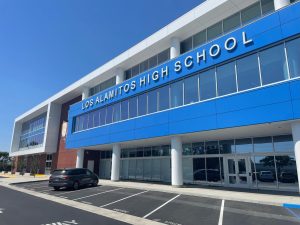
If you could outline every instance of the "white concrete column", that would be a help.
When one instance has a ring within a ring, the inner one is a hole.
[[[83,100],[89,97],[89,88],[87,87],[83,87],[82,94],[82,100]]]
[[[292,132],[294,144],[295,157],[296,161],[297,171],[298,180],[299,190],[300,192],[300,122],[298,122],[293,124],[292,125]]]
[[[178,57],[180,54],[180,42],[179,38],[173,37],[171,39],[170,55],[170,59],[172,59]]]
[[[119,144],[114,144],[113,147],[112,154],[112,158],[111,175],[111,181],[117,181],[119,180],[120,168],[120,161],[121,149]]]
[[[115,73],[116,75],[116,84],[120,84],[121,83],[125,80],[124,72],[125,71],[120,68],[117,68]]]
[[[177,137],[172,137],[171,142],[171,172],[172,186],[176,186],[179,187],[183,185],[183,180],[182,161],[182,142],[180,137],[176,136]]]
[[[281,8],[286,6],[290,4],[290,0],[274,0],[274,6],[275,10],[279,10]]]
[[[84,151],[84,149],[78,149],[77,152],[76,164],[76,168],[83,168]]]

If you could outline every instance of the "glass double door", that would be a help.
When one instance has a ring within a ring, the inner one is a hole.
[[[231,156],[229,157],[225,157],[223,158],[224,162],[224,170],[225,182],[226,186],[239,187],[248,187],[248,188],[252,186],[252,175],[251,171],[250,158],[246,156]]]

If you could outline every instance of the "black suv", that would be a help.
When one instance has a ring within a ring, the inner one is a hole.
[[[59,190],[61,187],[72,188],[76,190],[81,186],[89,185],[96,186],[98,185],[98,180],[99,180],[97,175],[89,170],[84,168],[74,168],[70,169],[62,169],[54,170],[49,179],[49,186],[54,188],[55,190]]]

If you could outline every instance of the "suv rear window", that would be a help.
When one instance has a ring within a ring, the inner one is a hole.
[[[71,175],[72,174],[70,170],[57,170],[53,171],[52,175]]]

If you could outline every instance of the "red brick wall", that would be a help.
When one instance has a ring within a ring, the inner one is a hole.
[[[55,164],[55,168],[72,168],[76,166],[76,162],[77,150],[67,149],[66,150],[65,145],[66,137],[62,136],[62,128],[64,123],[69,121],[68,120],[68,114],[69,106],[79,101],[81,101],[81,96],[78,96],[72,100],[62,105],[61,115],[60,128],[59,136],[58,141],[58,148],[57,153],[54,161],[52,162]]]

